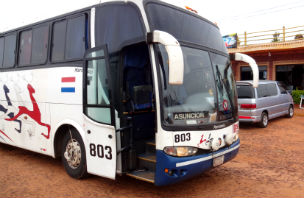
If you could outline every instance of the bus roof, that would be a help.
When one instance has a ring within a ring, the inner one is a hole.
[[[182,5],[178,3],[169,3],[165,1],[167,0],[101,0],[99,4],[92,5],[87,7],[70,12],[69,12],[59,15],[49,18],[39,21],[25,25],[6,31],[2,32],[0,32],[0,36],[5,36],[3,35],[9,34],[16,31],[23,30],[30,28],[34,26],[37,26],[41,24],[51,22],[60,19],[65,18],[78,13],[81,12],[88,11],[92,8],[105,3],[116,2],[123,2],[127,3],[128,2],[132,2],[136,4],[137,5],[142,5],[143,2],[160,2],[172,5],[184,10],[187,10],[189,13],[194,14],[195,14],[200,17],[212,24],[218,27],[217,25],[208,20],[197,13],[194,12],[189,9],[186,8],[186,5]]]

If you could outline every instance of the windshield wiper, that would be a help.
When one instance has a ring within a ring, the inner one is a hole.
[[[161,65],[161,70],[163,74],[164,87],[165,91],[167,89],[166,80],[166,75],[165,71],[162,57],[160,53],[161,52],[158,52],[158,56],[160,67]]]
[[[234,107],[233,102],[231,96],[230,92],[229,94],[229,89],[227,88],[227,84],[225,83],[221,74],[219,70],[218,65],[216,65],[216,73],[218,78],[222,84],[223,84],[228,96],[228,98],[230,102],[231,108],[232,113],[233,111],[233,116],[234,114]],[[225,73],[226,75],[224,76],[227,76],[227,70],[229,66],[225,68]],[[221,88],[222,92],[223,92],[223,91]]]

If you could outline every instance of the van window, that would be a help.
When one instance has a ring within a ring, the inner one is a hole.
[[[237,88],[238,98],[255,98],[255,94],[254,89],[252,86],[248,85],[237,85]]]
[[[281,85],[278,85],[279,89],[281,94],[287,94],[287,92],[285,88]]]
[[[272,83],[271,84],[267,84],[267,91],[269,92],[270,96],[274,96],[278,94],[277,88],[276,84]]]
[[[257,92],[258,98],[266,97],[270,95],[268,94],[266,88],[266,84],[260,84],[257,89]]]
[[[277,89],[276,84],[272,83],[270,84],[260,84],[258,88],[257,89],[258,98],[268,97],[270,96],[274,96],[278,94],[278,93]]]

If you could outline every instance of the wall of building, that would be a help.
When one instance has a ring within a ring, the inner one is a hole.
[[[267,66],[267,79],[270,80],[277,80],[276,77],[276,67],[282,65],[298,65],[303,64],[304,66],[304,49],[289,49],[287,50],[278,50],[266,51],[256,52],[244,53],[255,59],[255,60],[259,66]],[[235,74],[236,81],[237,80],[241,80],[241,67],[244,66],[248,66],[248,64],[241,62],[232,62],[232,67]]]

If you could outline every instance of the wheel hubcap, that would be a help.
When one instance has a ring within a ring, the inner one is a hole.
[[[294,110],[293,112],[293,108],[290,108],[289,113],[290,111],[290,116],[293,116]]]
[[[74,169],[75,169],[80,165],[81,157],[81,149],[80,145],[78,141],[74,139],[72,139],[67,143],[65,151],[64,156],[67,161],[69,166]]]
[[[263,121],[264,126],[266,126],[268,122],[267,116],[265,115],[264,114]]]

